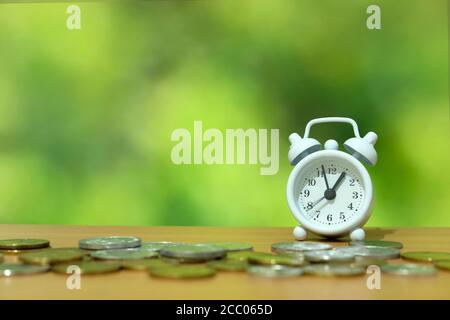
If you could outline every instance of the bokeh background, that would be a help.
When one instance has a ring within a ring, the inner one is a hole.
[[[302,132],[311,118],[326,116],[349,116],[357,121],[363,134],[370,130],[378,133],[379,164],[370,170],[376,190],[376,204],[369,226],[450,226],[450,206],[448,54],[448,9],[446,0],[418,0],[376,1],[382,10],[382,30],[372,31],[366,28],[366,8],[375,1],[259,0],[212,1],[131,1],[108,3],[80,3],[82,30],[72,32],[66,28],[66,3],[38,4],[0,4],[0,223],[92,224],[101,225],[164,225],[293,226],[295,222],[286,206],[285,187],[291,168],[287,160],[288,134],[294,131]],[[280,169],[277,175],[261,176],[256,165],[175,166],[171,161],[171,134],[175,128],[193,129],[193,120],[202,120],[204,128],[280,128]],[[312,134],[322,141],[332,137],[342,142],[353,133],[349,125],[324,125],[313,129]]]

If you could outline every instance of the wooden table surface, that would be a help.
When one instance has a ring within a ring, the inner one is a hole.
[[[450,271],[440,271],[436,276],[426,277],[406,277],[381,274],[381,290],[368,290],[366,283],[368,275],[345,278],[327,278],[304,276],[294,278],[276,279],[260,278],[237,272],[221,272],[212,278],[196,280],[177,280],[152,278],[144,271],[135,271],[123,270],[112,274],[81,276],[81,290],[70,290],[66,288],[67,275],[51,273],[12,277],[0,277],[0,299],[450,299]],[[52,247],[76,247],[79,239],[94,236],[121,235],[131,235],[140,237],[145,241],[207,242],[212,241],[239,241],[252,243],[256,251],[270,251],[271,243],[282,241],[291,241],[291,228],[232,228],[210,227],[116,227],[25,225],[0,225],[0,239],[17,238],[42,238],[50,240]],[[400,241],[405,245],[403,251],[450,251],[450,228],[407,228],[391,229],[369,228],[367,232],[367,238]],[[335,245],[345,245],[345,242],[340,242]]]

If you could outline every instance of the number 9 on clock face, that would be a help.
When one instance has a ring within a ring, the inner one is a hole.
[[[288,183],[288,203],[296,219],[312,231],[323,235],[336,236],[349,232],[366,222],[369,216],[372,203],[372,183],[368,173],[364,166],[352,156],[340,151],[332,150],[325,150],[309,156],[298,163],[291,174]]]

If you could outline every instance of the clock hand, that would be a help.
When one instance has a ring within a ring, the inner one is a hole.
[[[325,196],[322,197],[314,202],[313,203],[311,208],[309,209],[307,209],[307,211],[311,210],[319,203],[324,199],[325,199]]]
[[[324,177],[325,183],[328,191],[330,189],[328,181],[325,173],[325,169],[323,165],[321,166],[322,170],[322,173]]]
[[[344,172],[346,171],[343,171],[332,188],[331,188],[335,193],[336,189],[344,178],[346,173]]]

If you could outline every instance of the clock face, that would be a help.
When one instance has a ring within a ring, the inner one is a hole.
[[[318,158],[306,165],[299,173],[295,190],[298,209],[303,216],[310,224],[320,226],[323,228],[332,228],[349,224],[365,212],[361,212],[366,196],[362,175],[354,165],[342,158],[324,157],[326,158]]]

